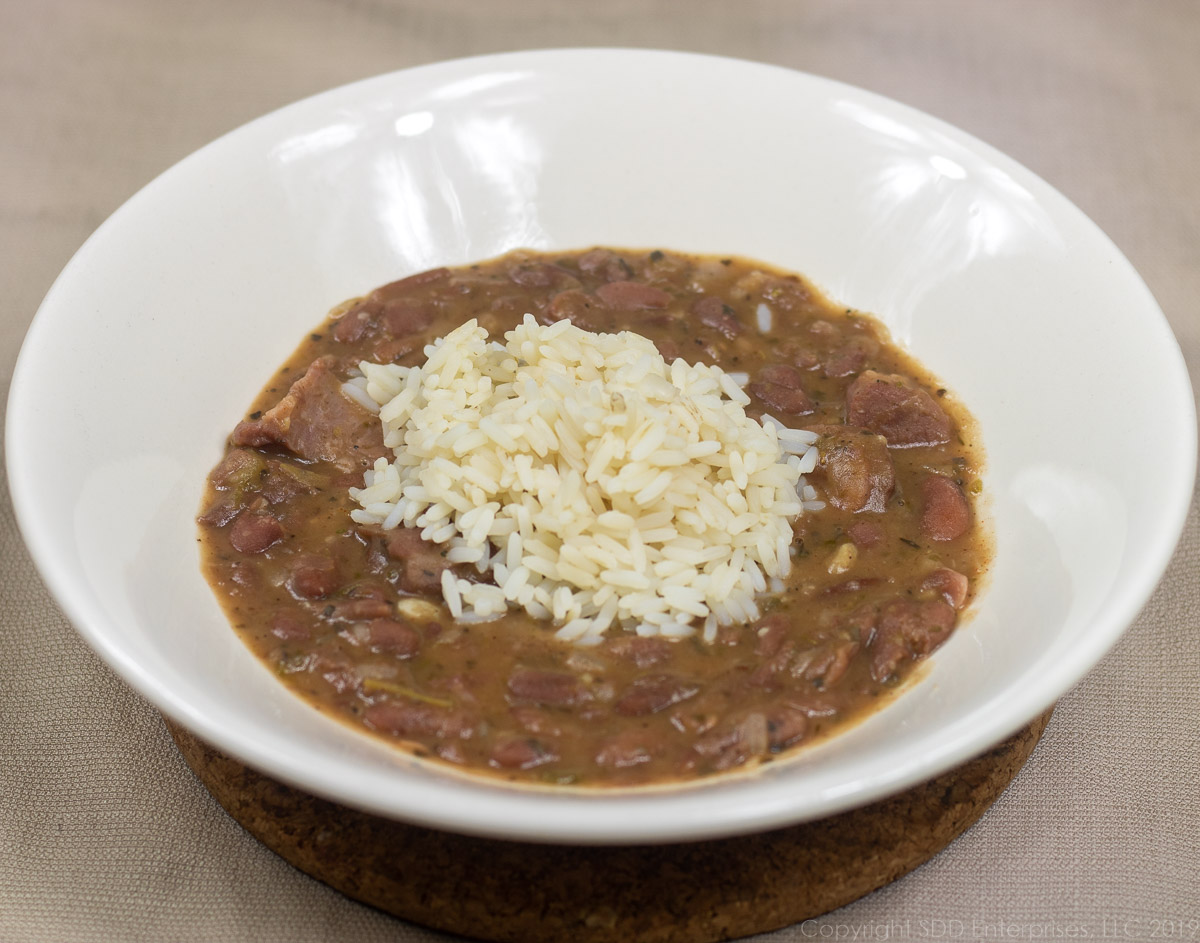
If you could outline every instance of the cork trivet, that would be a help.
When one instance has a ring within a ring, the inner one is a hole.
[[[970,762],[899,795],[830,818],[755,835],[677,845],[605,847],[569,847],[466,837],[381,818],[317,798],[277,782],[221,754],[171,722],[167,725],[186,761],[218,802],[248,831],[291,864],[351,897],[409,921],[465,936],[494,941],[600,943],[697,943],[737,938],[786,926],[836,909],[900,877],[931,858],[982,816],[1026,762],[1049,720],[1049,710],[1017,734]]]

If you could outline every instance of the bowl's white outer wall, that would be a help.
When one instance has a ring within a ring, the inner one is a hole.
[[[694,839],[778,826],[831,813],[914,784],[980,752],[1042,711],[1080,679],[1134,619],[1164,570],[1183,525],[1195,472],[1196,416],[1179,347],[1145,285],[1110,241],[1061,195],[1010,159],[947,124],[880,97],[816,77],[758,64],[685,54],[626,50],[564,50],[500,55],[420,67],[334,90],[269,114],[207,146],[151,182],[98,229],[62,272],[33,321],[15,372],[8,413],[8,465],[19,523],[42,576],[74,625],[117,673],[160,709],[220,749],[290,783],[367,810],[448,829],[529,840],[623,843]],[[198,570],[193,516],[227,431],[272,370],[331,304],[414,270],[489,257],[514,247],[577,248],[596,243],[744,254],[807,273],[834,298],[876,313],[977,415],[989,457],[988,493],[998,544],[996,568],[976,614],[932,660],[926,679],[876,717],[830,743],[763,772],[690,788],[622,794],[532,793],[443,774],[329,721],[289,693],[237,641]]]

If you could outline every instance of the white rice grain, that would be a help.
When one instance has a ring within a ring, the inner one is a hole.
[[[790,569],[791,517],[824,505],[803,477],[817,466],[816,436],[764,415],[762,423],[746,417],[748,375],[678,360],[668,365],[648,339],[628,332],[615,335],[586,333],[564,320],[545,328],[529,316],[499,344],[472,320],[424,349],[428,360],[419,368],[367,363],[342,387],[349,397],[378,412],[392,460],[380,459],[351,494],[358,506],[350,515],[358,523],[417,527],[425,539],[445,545],[448,562],[474,565],[494,582],[471,582],[443,572],[441,590],[452,617],[461,622],[489,621],[515,607],[559,625],[555,637],[579,645],[594,644],[615,627],[646,636],[684,637],[698,633],[705,643],[715,642],[718,626],[758,618],[757,594],[779,591]],[[759,306],[759,329],[771,331],[771,309]]]

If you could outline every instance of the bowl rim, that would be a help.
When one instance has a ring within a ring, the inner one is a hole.
[[[823,817],[896,793],[970,759],[1024,726],[1077,684],[1129,628],[1154,591],[1177,547],[1189,511],[1196,472],[1196,420],[1194,398],[1181,395],[1176,406],[1187,461],[1177,468],[1161,495],[1160,539],[1152,552],[1133,564],[1124,604],[1104,613],[1071,658],[1060,661],[1037,685],[1016,690],[1007,713],[987,718],[981,729],[942,744],[935,753],[910,760],[869,782],[857,781],[798,814],[786,801],[723,810],[703,821],[664,821],[651,832],[614,829],[611,815],[603,823],[571,822],[549,808],[535,830],[497,813],[498,805],[514,809],[545,798],[543,793],[507,789],[487,810],[384,808],[360,796],[347,797],[343,784],[327,771],[298,768],[285,754],[250,741],[209,718],[150,675],[105,633],[66,575],[56,567],[54,543],[39,523],[34,506],[23,500],[38,470],[24,460],[21,444],[32,421],[33,341],[46,330],[60,285],[71,279],[80,259],[122,219],[130,206],[152,198],[157,186],[250,128],[286,111],[319,108],[323,102],[356,92],[366,97],[383,90],[399,76],[435,79],[439,72],[456,73],[464,68],[493,69],[519,62],[528,68],[545,67],[563,55],[611,65],[614,57],[722,63],[805,81],[871,104],[942,133],[990,163],[997,164],[1042,199],[1051,198],[1111,250],[1117,269],[1111,277],[1124,279],[1142,295],[1147,314],[1170,341],[1163,352],[1174,361],[1168,381],[1191,391],[1186,362],[1164,314],[1140,276],[1107,235],[1066,197],[1023,165],[965,131],[912,107],[855,86],[786,67],[737,58],[668,50],[613,47],[564,48],[506,52],[439,61],[359,80],[295,101],[240,125],[172,165],[132,195],[91,234],[55,279],[31,322],[15,365],[8,398],[5,444],[7,470],[17,524],[41,578],[59,606],[85,641],[123,680],[158,709],[222,751],[295,786],[369,811],[452,831],[520,840],[606,844],[649,843],[710,838],[773,828]],[[635,790],[612,793],[618,804],[658,799]]]

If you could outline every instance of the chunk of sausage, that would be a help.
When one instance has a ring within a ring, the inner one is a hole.
[[[625,716],[640,716],[656,713],[693,696],[699,691],[699,686],[687,681],[668,675],[662,674],[635,679],[616,702],[615,707],[616,712]]]
[[[819,462],[817,478],[824,478],[826,497],[837,509],[854,512],[884,512],[895,487],[895,474],[886,439],[862,429],[847,426],[824,435],[818,445]]]
[[[950,440],[951,422],[946,413],[931,395],[901,375],[885,375],[868,369],[851,383],[846,392],[847,423],[862,427],[884,436],[892,448],[942,444]]]
[[[801,372],[795,367],[784,364],[772,364],[762,367],[749,387],[749,392],[771,409],[790,415],[805,415],[815,411],[815,405],[803,388]]]
[[[334,462],[346,470],[364,467],[385,454],[381,426],[376,417],[341,392],[341,382],[333,372],[335,358],[329,356],[316,359],[278,403],[259,418],[240,422],[230,437],[234,446],[280,445],[303,459]]]
[[[900,597],[884,605],[880,611],[876,634],[870,646],[872,655],[871,670],[875,681],[883,681],[892,676],[900,664],[907,660],[923,657],[933,651],[949,636],[956,622],[955,610],[943,599],[919,601]]]
[[[416,629],[406,622],[390,618],[375,618],[369,625],[368,641],[371,647],[391,654],[398,658],[410,658],[418,652],[421,642],[420,636]]]
[[[738,319],[733,308],[724,303],[720,298],[713,296],[708,296],[694,303],[691,309],[692,314],[696,316],[702,325],[715,329],[728,339],[733,339],[742,333],[744,328]]]
[[[672,300],[670,295],[661,289],[643,283],[630,281],[615,281],[603,284],[596,288],[596,295],[610,308],[627,310],[634,309],[659,309],[668,307]]]
[[[508,680],[507,687],[511,695],[521,700],[533,702],[543,706],[560,707],[578,706],[591,700],[590,692],[579,678],[572,674],[519,668],[514,671]]]
[[[955,540],[965,534],[971,527],[971,516],[969,504],[960,486],[953,480],[939,474],[928,474],[921,483],[922,508],[919,525],[922,533],[929,539],[942,542]]]
[[[316,555],[306,555],[296,559],[286,584],[293,595],[301,599],[315,600],[327,597],[338,589],[340,581],[336,562],[332,558]]]
[[[284,537],[283,527],[277,519],[265,511],[245,511],[237,517],[230,528],[229,537],[231,545],[240,553],[253,554],[261,553]]]

